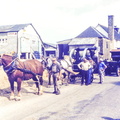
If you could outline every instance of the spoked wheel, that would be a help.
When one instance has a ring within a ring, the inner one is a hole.
[[[69,77],[70,82],[75,83],[76,80],[75,79],[76,76],[71,73],[70,72]]]
[[[91,84],[93,81],[93,72],[91,75]]]

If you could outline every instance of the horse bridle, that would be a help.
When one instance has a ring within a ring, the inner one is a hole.
[[[4,68],[6,68],[12,65],[13,62],[16,62],[18,60],[18,58],[16,58],[9,63],[8,65],[5,65],[5,63],[3,62],[3,60],[2,60],[2,64]],[[2,58],[1,58],[2,59]]]

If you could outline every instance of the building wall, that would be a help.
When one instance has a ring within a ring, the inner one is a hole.
[[[120,41],[116,41],[116,48],[119,48],[120,50]]]
[[[28,26],[23,29],[22,29],[18,32],[12,32],[4,33],[0,33],[0,53],[9,53],[13,51],[16,51],[14,52],[18,53],[18,57],[20,58],[21,54],[24,53],[28,56],[25,58],[29,58],[27,57],[31,58],[31,57],[30,53],[34,53],[34,51],[38,51],[40,53],[42,52],[41,45],[41,41],[35,31],[31,25],[28,25]]]
[[[103,59],[110,59],[110,43],[111,41],[107,39],[103,38],[96,38],[96,43],[94,45],[92,44],[85,44],[87,45],[82,44],[78,45],[69,45],[69,52],[68,52],[69,54],[72,50],[73,49],[80,48],[84,48],[84,49],[89,47],[93,47],[94,46],[97,47],[97,50],[95,50],[95,56],[99,59],[101,57],[103,57]],[[63,56],[63,52],[64,54],[63,49],[64,51],[63,46],[65,45],[58,45],[59,53],[59,58],[62,58]]]
[[[17,32],[11,32],[7,33],[0,33],[0,52],[3,53],[9,53],[13,51],[17,52]]]
[[[34,52],[35,52],[36,50],[39,55],[38,55],[39,57],[41,53],[42,54],[41,42],[38,36],[35,31],[31,25],[29,25],[23,29],[21,29],[18,33],[18,56],[25,56],[26,59],[32,58]]]
[[[38,36],[34,30],[31,25],[27,26],[26,28],[22,29],[18,32],[18,36],[19,44],[20,45],[19,48],[21,52],[31,52],[31,48],[32,49],[35,51],[40,51],[41,53],[41,50],[40,41]]]
[[[110,59],[110,45],[111,41],[107,39],[103,38],[102,38],[100,39],[99,40],[99,44],[98,42],[100,56],[98,57],[103,57],[103,59]]]

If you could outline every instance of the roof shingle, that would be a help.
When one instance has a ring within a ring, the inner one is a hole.
[[[29,24],[20,24],[12,25],[8,25],[0,26],[0,32],[17,32],[27,26],[31,24],[32,23],[27,23]]]
[[[105,38],[105,36],[98,31],[98,30],[93,27],[89,26],[91,27],[89,27],[75,38],[81,38],[92,37]]]

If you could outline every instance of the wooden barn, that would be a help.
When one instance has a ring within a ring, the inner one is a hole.
[[[69,55],[70,51],[75,48],[82,48],[97,47],[96,53],[95,53],[97,57],[100,57],[102,54],[103,59],[110,59],[110,50],[116,48],[120,47],[120,46],[117,45],[120,45],[120,33],[118,28],[114,27],[114,18],[113,20],[114,16],[113,15],[109,15],[111,16],[108,16],[108,27],[98,24],[96,27],[89,26],[91,27],[89,27],[84,31],[80,34],[74,38],[70,39],[57,42],[58,49],[57,54],[59,59],[61,59],[65,56],[63,55]]]
[[[42,50],[42,46],[44,48],[43,42],[40,36],[37,31],[31,23],[27,24],[22,24],[8,25],[0,26],[0,53],[8,53],[13,52],[13,51],[17,53],[19,58],[26,59],[30,59],[34,57],[38,59],[39,59],[42,54],[43,54]]]

